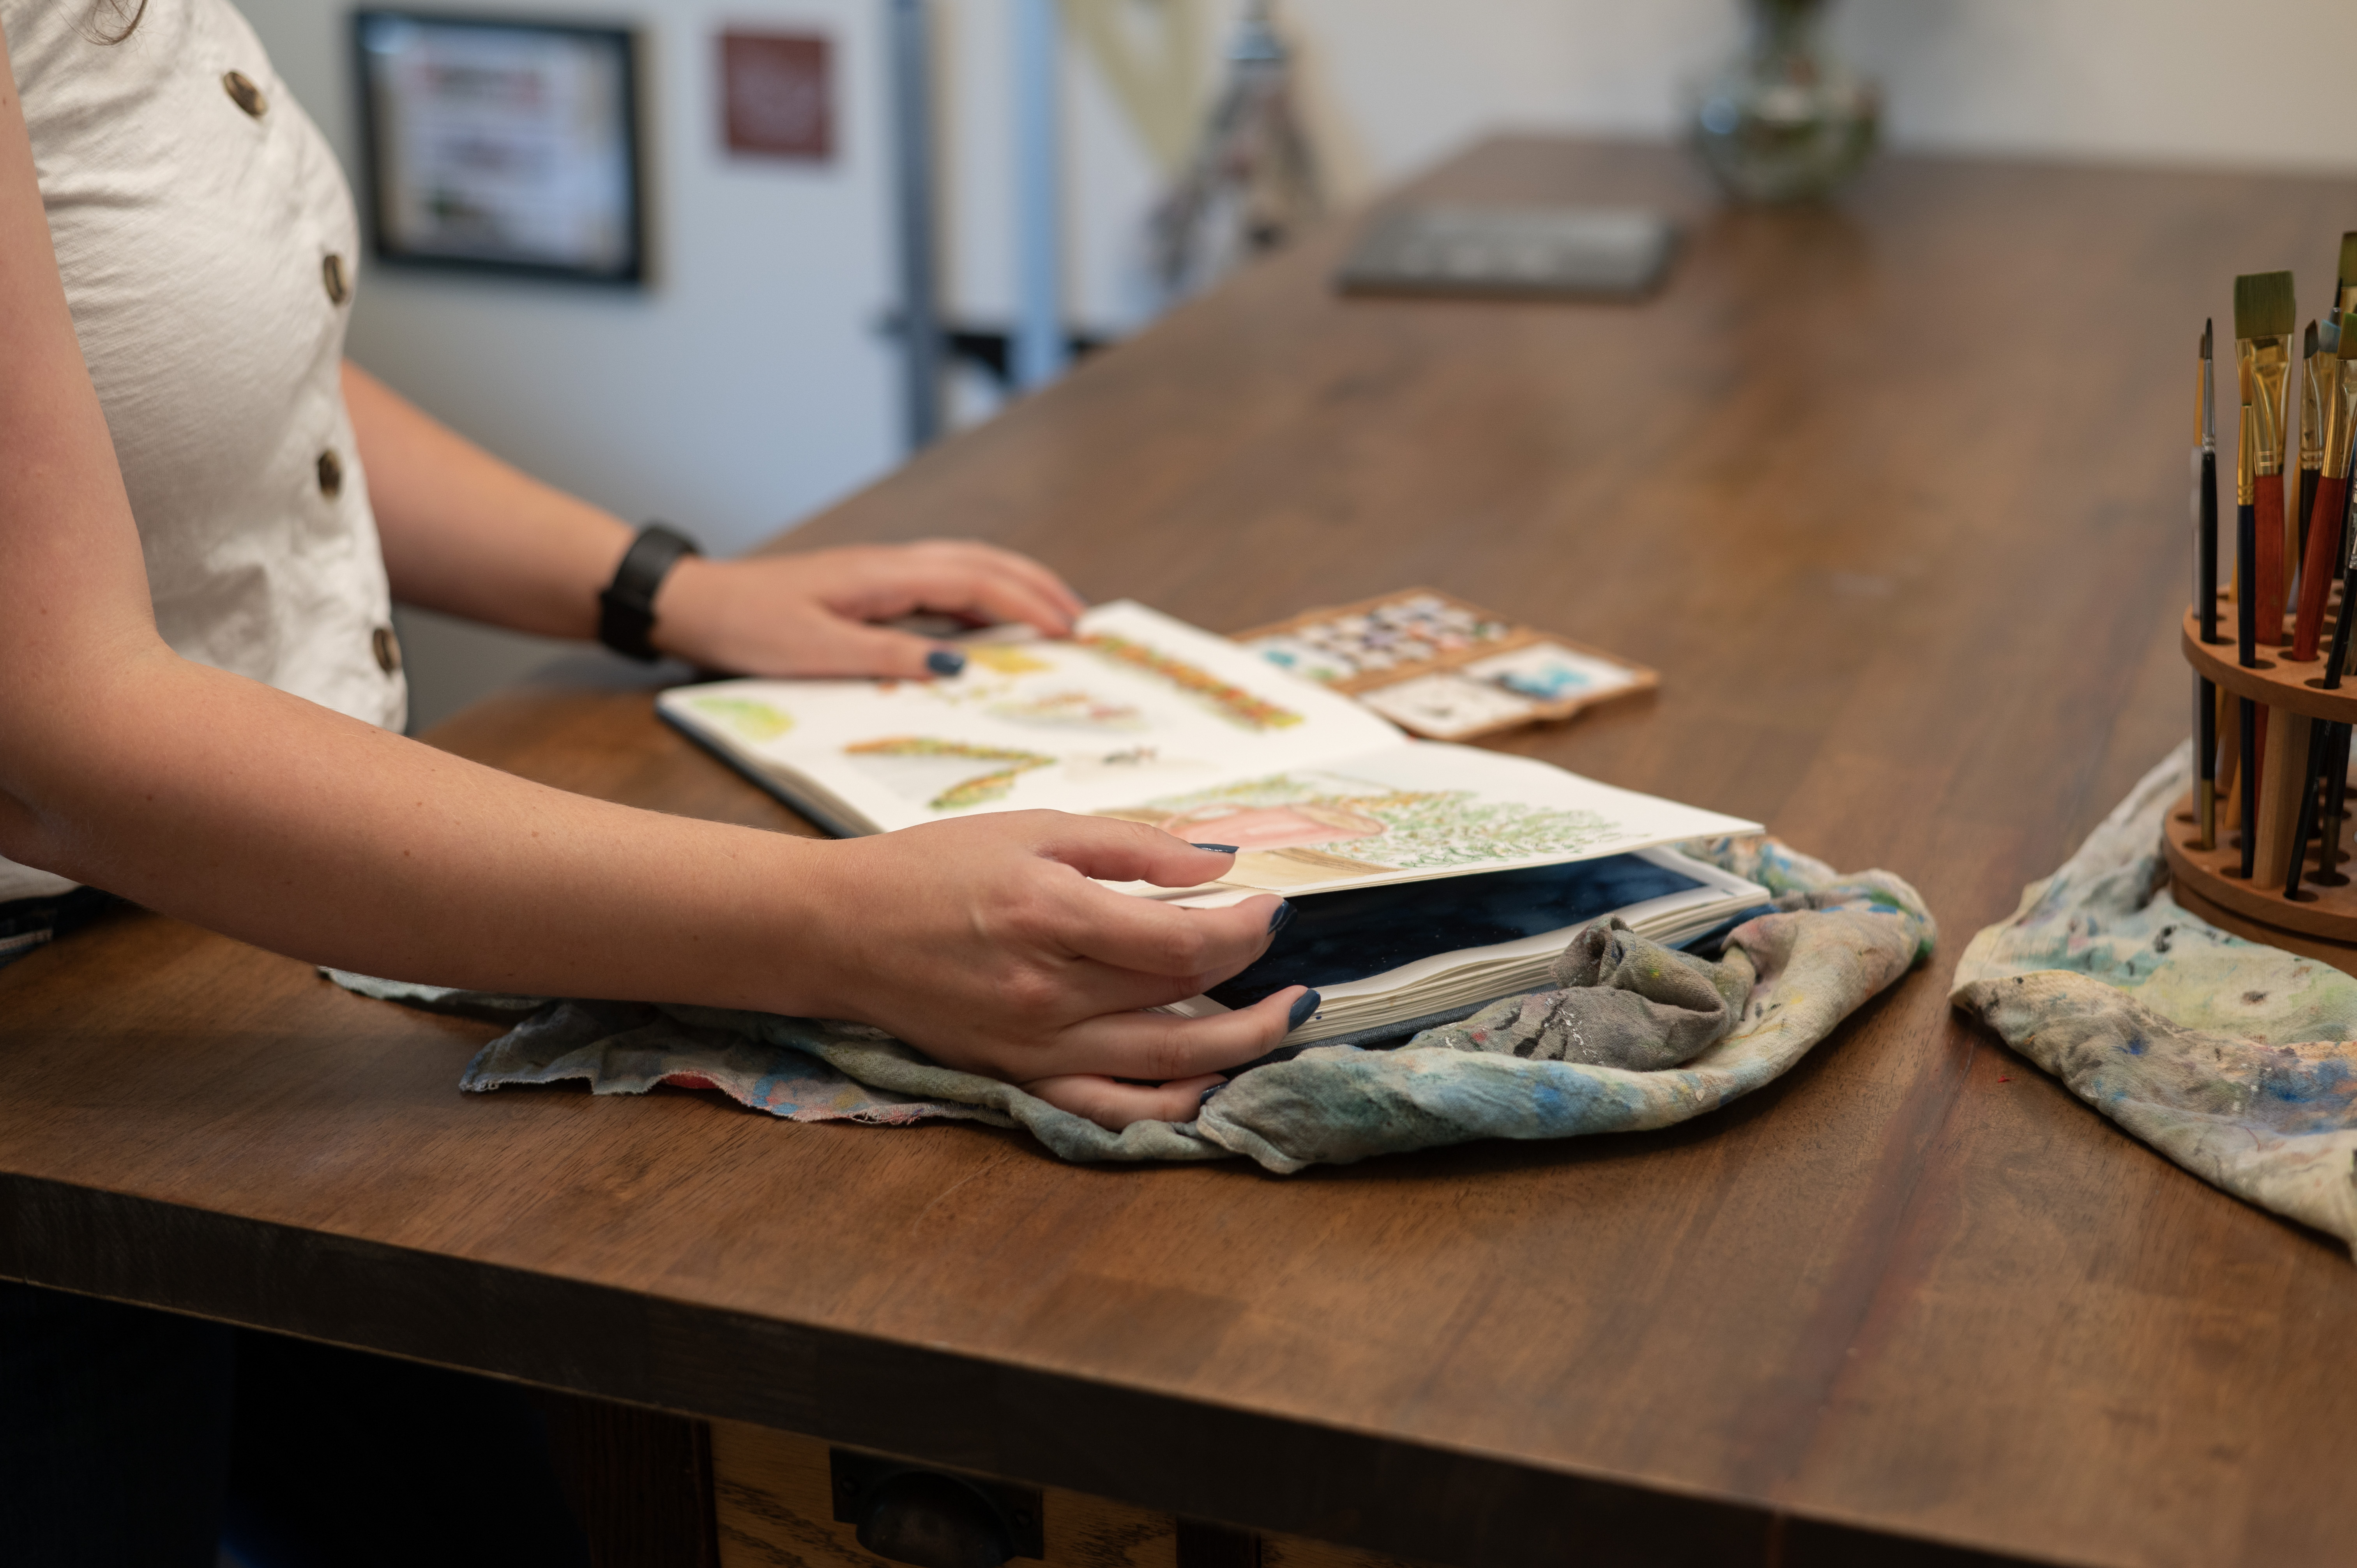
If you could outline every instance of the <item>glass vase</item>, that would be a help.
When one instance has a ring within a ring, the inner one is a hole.
[[[1880,108],[1878,90],[1828,54],[1822,43],[1826,0],[1746,0],[1749,33],[1744,49],[1695,91],[1692,133],[1701,159],[1729,194],[1741,200],[1767,203],[1803,201],[1825,197],[1862,168],[1876,145]]]

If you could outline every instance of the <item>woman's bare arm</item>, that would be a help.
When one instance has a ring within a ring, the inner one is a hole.
[[[622,809],[524,782],[176,655],[156,634],[133,516],[58,277],[22,114],[0,39],[0,576],[10,595],[0,626],[0,852],[294,956],[391,976],[522,993],[686,1000],[874,1021],[950,1062],[1023,1080],[1082,1074],[1168,1079],[1253,1058],[1283,1036],[1287,992],[1247,1012],[1184,1022],[1136,1012],[1235,972],[1265,948],[1268,899],[1221,911],[1180,911],[1109,894],[1088,875],[1193,883],[1225,867],[1223,859],[1135,825],[1025,812],[834,844]],[[1177,1089],[1107,1101],[1078,1098],[1103,1120],[1185,1112]]]
[[[340,378],[396,600],[546,637],[588,638],[595,634],[598,593],[611,578],[633,532],[610,513],[531,478],[437,423],[349,360]]]

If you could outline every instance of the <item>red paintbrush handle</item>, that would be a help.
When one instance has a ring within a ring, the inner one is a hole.
[[[2308,543],[2303,563],[2293,648],[2294,661],[2312,660],[2317,655],[2330,585],[2337,579],[2341,553],[2341,532],[2348,485],[2346,478],[2327,475],[2319,480],[2309,523]]]
[[[2260,648],[2278,647],[2282,639],[2282,621],[2285,610],[2284,543],[2284,481],[2281,474],[2255,476],[2255,511],[2257,521],[2255,557],[2256,640]]]

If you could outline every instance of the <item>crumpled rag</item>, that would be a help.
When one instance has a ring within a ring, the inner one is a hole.
[[[596,1093],[640,1093],[658,1084],[719,1090],[744,1105],[796,1121],[844,1119],[890,1125],[944,1116],[1026,1128],[1065,1160],[1196,1160],[1244,1155],[1275,1173],[1491,1137],[1534,1139],[1663,1127],[1717,1108],[1779,1076],[1855,1008],[1931,953],[1936,929],[1919,894],[1883,871],[1846,877],[1763,835],[1691,842],[1681,849],[1768,887],[1778,908],[1737,927],[1716,961],[1655,945],[1612,919],[1583,929],[1554,968],[1555,988],[1495,1003],[1464,1021],[1425,1031],[1394,1049],[1324,1046],[1241,1074],[1210,1098],[1193,1122],[1138,1122],[1116,1133],[1044,1102],[1013,1085],[940,1066],[869,1026],[693,1006],[553,1000],[460,992],[327,971],[339,983],[370,996],[519,1022],[471,1060],[460,1082],[468,1091],[585,1079]]]
[[[2026,888],[2016,915],[1978,933],[1959,961],[1952,1000],[2104,1114],[2191,1172],[2236,1196],[2357,1244],[2357,980],[2317,961],[2246,940],[2211,925],[2175,903],[2162,849],[2163,818],[2190,786],[2190,745],[2154,768],[2060,870]]]

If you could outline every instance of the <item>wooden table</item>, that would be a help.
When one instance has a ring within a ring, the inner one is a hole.
[[[682,1091],[607,1101],[555,1090],[461,1097],[458,1070],[493,1029],[348,996],[298,964],[157,917],[124,918],[0,975],[0,1273],[1275,1530],[1466,1564],[1965,1562],[1877,1536],[2089,1565],[2346,1563],[2357,1441],[2357,1274],[2337,1247],[2178,1171],[1948,1010],[1953,955],[2064,854],[2184,727],[2188,678],[2178,656],[2192,347],[2237,272],[2295,265],[2312,310],[2357,197],[2352,183],[1889,157],[1835,210],[1724,213],[1672,151],[1514,139],[1482,145],[1427,182],[1453,197],[1645,200],[1688,220],[1690,246],[1663,295],[1641,306],[1342,301],[1324,287],[1348,224],[1307,242],[811,524],[796,544],[970,532],[1038,553],[1092,596],[1135,596],[1215,629],[1426,581],[1657,666],[1662,694],[1506,744],[1590,775],[1752,816],[1841,867],[1889,866],[1923,889],[1943,925],[1942,951],[1765,1092],[1672,1132],[1530,1146],[1482,1145],[1273,1178],[1246,1166],[1075,1169],[1012,1132],[789,1125]],[[797,832],[792,819],[652,722],[644,686],[565,675],[492,699],[436,732],[436,743],[536,779],[619,800]]]

